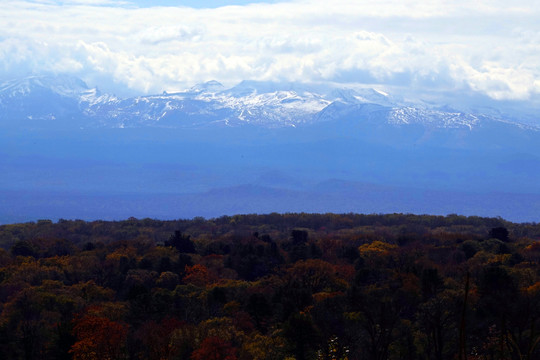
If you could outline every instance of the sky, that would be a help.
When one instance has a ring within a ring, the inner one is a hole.
[[[132,0],[2,0],[0,7],[0,79],[47,73],[72,74],[108,92],[145,94],[182,89],[198,83],[215,79],[229,86],[244,80],[353,84],[374,84],[380,87],[402,87],[419,91],[473,91],[497,100],[540,101],[540,9],[535,0],[424,0],[331,0],[250,1],[246,0],[160,0],[154,1]]]

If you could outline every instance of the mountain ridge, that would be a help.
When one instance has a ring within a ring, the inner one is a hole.
[[[464,213],[474,215],[500,215],[510,219],[532,221],[540,208],[540,132],[537,127],[519,123],[519,117],[505,117],[495,109],[490,114],[471,112],[450,102],[429,102],[376,89],[329,87],[319,85],[246,81],[229,88],[213,81],[175,92],[122,98],[89,87],[78,79],[66,77],[32,77],[0,84],[0,208],[0,219],[24,219],[48,217],[119,218],[133,215],[167,217],[214,216],[237,213],[277,211],[393,212]]]
[[[247,80],[229,88],[214,80],[199,84],[187,89],[175,92],[122,98],[101,92],[96,88],[90,88],[81,79],[65,75],[55,76],[34,76],[7,81],[0,85],[0,121],[6,125],[10,122],[18,122],[18,126],[26,126],[25,120],[32,120],[31,127],[40,127],[39,120],[63,120],[64,125],[73,119],[73,125],[80,128],[99,127],[160,127],[171,128],[256,125],[265,128],[295,127],[342,119],[354,115],[359,120],[373,121],[379,124],[387,123],[394,126],[419,125],[429,128],[476,128],[483,122],[499,122],[514,125],[527,130],[538,131],[540,127],[521,123],[518,119],[497,117],[480,113],[471,113],[455,109],[447,104],[430,104],[420,101],[413,103],[373,88],[351,88],[332,86],[325,87],[298,83],[259,82]]]

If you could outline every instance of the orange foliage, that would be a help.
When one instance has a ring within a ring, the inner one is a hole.
[[[536,297],[540,296],[540,281],[530,286],[525,289],[526,294],[532,297]]]
[[[70,351],[73,355],[73,360],[113,360],[123,358],[125,344],[127,337],[127,327],[125,324],[113,321],[107,318],[93,315],[86,315],[74,320],[74,325],[73,332],[78,341],[73,345]]]
[[[301,287],[310,289],[314,292],[318,292],[335,284],[335,269],[333,265],[325,261],[314,259],[304,260],[298,261],[287,270],[287,279],[291,284],[294,283]]]
[[[121,247],[117,249],[113,252],[108,254],[106,257],[107,260],[112,260],[119,261],[120,259],[124,257],[129,258],[135,258],[137,253],[137,249],[132,246],[127,246],[129,247]]]
[[[351,282],[354,278],[355,274],[355,270],[354,266],[345,264],[341,265],[334,265],[336,273],[336,276],[348,282]]]
[[[214,336],[215,337],[209,337],[204,340],[199,348],[192,353],[191,358],[193,360],[238,360],[236,355],[237,349],[228,342]]]
[[[183,279],[184,283],[192,284],[196,286],[203,287],[212,283],[214,279],[210,274],[207,267],[199,264],[196,264],[192,266],[185,266],[185,270],[186,274]]]
[[[321,292],[313,294],[313,298],[316,303],[318,303],[327,299],[333,298],[339,296],[343,296],[343,292]]]
[[[362,245],[359,247],[359,251],[361,255],[387,255],[391,252],[390,251],[397,248],[397,246],[392,244],[387,243],[380,241],[377,240],[367,244]]]
[[[358,248],[360,255],[366,260],[366,265],[371,267],[380,266],[384,266],[389,260],[393,251],[398,248],[397,245],[390,244],[385,242],[376,240],[371,243],[363,244]]]

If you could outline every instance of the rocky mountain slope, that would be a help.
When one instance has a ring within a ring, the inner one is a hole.
[[[98,90],[89,88],[82,80],[68,76],[34,76],[0,83],[0,121],[5,125],[36,128],[60,126],[70,126],[82,128],[104,127],[108,128],[143,127],[190,128],[253,125],[269,128],[294,127],[339,120],[353,116],[359,121],[397,126],[412,125],[421,125],[428,128],[467,129],[471,130],[487,122],[504,122],[524,126],[511,119],[457,110],[443,104],[412,103],[401,100],[384,92],[368,88],[353,89],[292,84],[282,84],[265,82],[245,81],[231,88],[226,88],[217,81],[210,81],[179,92],[124,98],[102,93]]]

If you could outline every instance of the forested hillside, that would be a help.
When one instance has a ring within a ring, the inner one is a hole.
[[[315,359],[421,359],[540,359],[540,225],[511,223],[499,218],[444,216],[329,214],[272,214],[266,215],[243,215],[171,221],[132,218],[117,222],[69,220],[35,222],[0,226],[0,353],[3,359],[221,359],[226,360]]]

